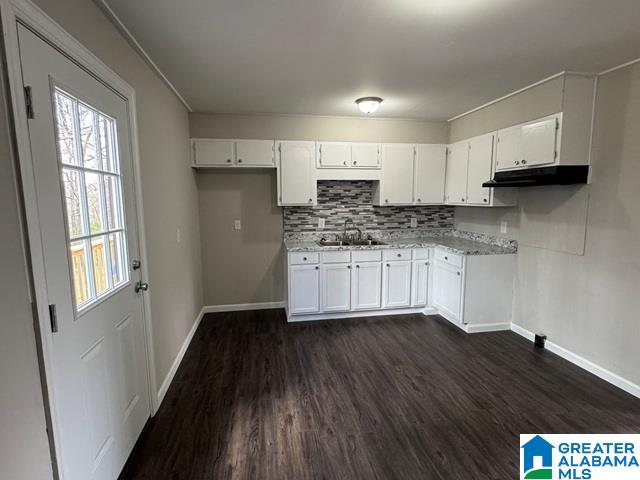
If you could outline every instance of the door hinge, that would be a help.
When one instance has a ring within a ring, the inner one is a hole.
[[[278,147],[279,154],[280,153],[282,152],[282,144],[279,144]]]
[[[57,333],[58,331],[58,325],[57,318],[56,305],[54,304],[50,304],[48,308],[49,308],[50,321],[51,329],[52,333]]]
[[[27,118],[29,119],[33,119],[34,117],[34,112],[32,94],[32,87],[30,86],[24,86],[25,103]]]

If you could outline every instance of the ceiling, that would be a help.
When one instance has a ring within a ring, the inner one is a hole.
[[[446,119],[563,70],[598,72],[640,56],[640,0],[134,0],[108,0],[108,4],[195,112],[316,114],[321,115],[359,115],[353,100],[362,96],[380,96],[385,99],[376,116],[428,119]]]

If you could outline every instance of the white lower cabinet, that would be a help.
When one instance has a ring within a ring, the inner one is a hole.
[[[352,310],[373,310],[380,309],[381,305],[381,289],[382,267],[381,262],[361,262],[353,264],[352,273]]]
[[[322,283],[323,287],[322,304],[322,312],[345,312],[351,310],[351,273],[352,267],[350,263],[336,263],[334,264],[324,264],[322,267]]]
[[[303,265],[289,265],[289,312],[291,315],[319,313],[320,309],[320,273],[318,265]]]
[[[434,276],[433,281],[434,285],[433,300],[434,306],[450,320],[456,323],[462,323],[461,309],[462,293],[462,269],[453,266],[444,262],[436,260],[434,267]]]
[[[389,261],[384,263],[383,272],[382,294],[383,300],[383,308],[405,308],[411,306],[411,271],[412,261]]]
[[[430,275],[430,263],[428,259],[423,260],[414,260],[412,268],[412,272],[411,305],[414,307],[422,307],[427,306],[428,302],[429,281]]]

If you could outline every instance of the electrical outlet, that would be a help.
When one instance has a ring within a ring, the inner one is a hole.
[[[324,229],[325,227],[325,218],[319,217],[318,220],[318,229]]]
[[[417,226],[417,218],[413,217],[410,220],[410,227],[412,228],[416,228]]]
[[[500,233],[505,234],[506,234],[508,229],[508,225],[506,221],[502,221],[501,223],[500,221]]]
[[[241,231],[241,220],[238,219],[234,221],[234,229],[239,231],[240,229]]]

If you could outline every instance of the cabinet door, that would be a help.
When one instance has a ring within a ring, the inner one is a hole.
[[[400,261],[396,262],[386,262],[383,271],[383,308],[398,308],[409,307],[411,303],[411,261]]]
[[[318,142],[318,164],[319,168],[348,168],[351,163],[351,144],[344,142]]]
[[[556,140],[558,129],[558,119],[553,117],[526,124],[522,126],[522,138],[523,156],[522,163],[527,166],[553,164],[556,159]]]
[[[522,126],[518,125],[497,131],[496,150],[496,171],[521,168],[521,162],[523,158],[522,131]]]
[[[196,139],[194,142],[194,162],[196,165],[213,166],[229,166],[234,165],[234,142],[230,140],[204,139]]]
[[[317,200],[317,189],[315,175],[315,142],[280,142],[278,146],[279,153],[278,172],[278,191],[279,205],[315,205]]]
[[[258,140],[238,140],[236,143],[236,164],[239,166],[264,167],[275,167],[274,141]]]
[[[433,279],[434,287],[434,295],[433,302],[435,307],[442,311],[451,320],[460,323],[461,319],[462,291],[462,279],[461,270],[446,265],[436,261],[434,265]]]
[[[413,178],[414,146],[407,144],[384,144],[382,147],[382,178],[381,178],[383,197],[380,202],[385,205],[401,204],[409,204],[413,203]]]
[[[351,310],[351,264],[340,263],[338,264],[324,264],[322,267],[322,283],[323,287],[322,304],[322,312],[343,312]]]
[[[382,265],[380,262],[363,262],[359,263],[355,263],[352,272],[352,310],[368,310],[379,309],[381,306],[381,295]]]
[[[412,306],[417,307],[426,306],[428,302],[429,276],[430,271],[429,262],[428,260],[421,260],[419,261],[414,261],[412,269]]]
[[[467,140],[449,145],[447,158],[445,187],[446,197],[446,203],[451,204],[466,204],[467,198],[467,186],[468,166],[469,144]]]
[[[477,205],[489,205],[491,189],[482,186],[483,183],[491,179],[492,163],[493,159],[494,133],[470,139],[469,144],[468,173],[467,190],[467,203]]]
[[[295,265],[289,267],[289,313],[293,315],[296,314],[305,314],[318,313],[320,309],[320,274],[318,265]]]
[[[446,172],[446,149],[445,145],[437,144],[424,144],[416,146],[416,154],[414,170],[415,182],[415,204],[442,204],[444,200],[445,172]]]
[[[380,168],[380,145],[373,143],[353,143],[351,146],[351,166],[355,168],[370,168],[375,169]]]

